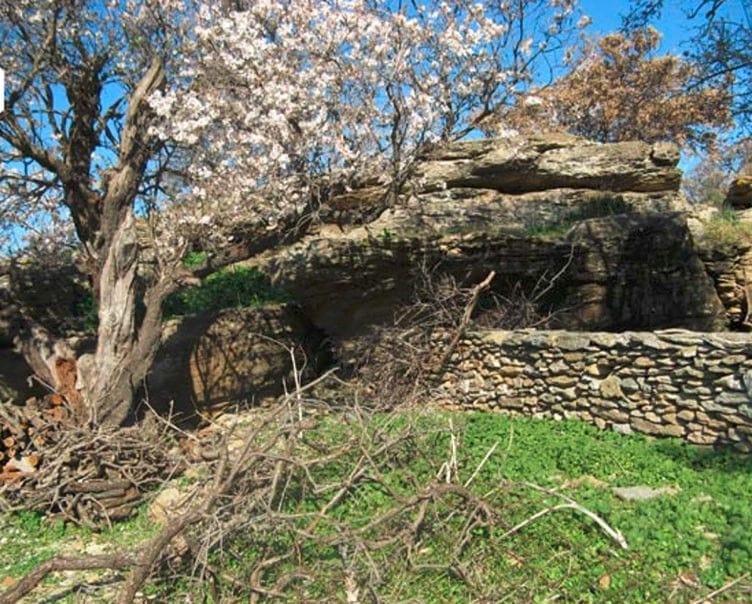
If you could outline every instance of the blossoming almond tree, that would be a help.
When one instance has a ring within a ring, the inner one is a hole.
[[[384,171],[395,188],[402,184],[421,145],[463,136],[530,78],[535,57],[555,47],[575,11],[571,0],[533,0],[514,2],[327,0],[262,0],[218,3],[195,0],[0,0],[0,39],[7,78],[6,108],[0,119],[0,215],[6,235],[27,234],[23,255],[70,241],[75,259],[92,284],[99,318],[95,352],[80,357],[18,309],[15,338],[35,371],[82,409],[81,419],[96,425],[120,425],[132,410],[136,389],[149,370],[159,342],[162,301],[191,277],[180,261],[196,238],[213,239],[221,253],[229,229],[242,220],[248,240],[241,253],[248,255],[272,245],[305,215],[313,186],[335,173],[345,177],[376,169]],[[220,253],[215,264],[229,261],[234,255]],[[70,384],[70,367],[74,367],[78,382]]]
[[[192,217],[212,225],[260,210],[278,212],[280,205],[306,201],[316,175],[360,176],[378,173],[398,189],[423,145],[463,137],[510,98],[511,93],[530,82],[536,57],[557,46],[571,24],[575,5],[567,0],[538,0],[512,3],[449,1],[380,2],[371,0],[341,0],[326,2],[260,0],[197,29],[193,54],[199,61],[185,68],[187,86],[169,86],[153,96],[151,104],[162,120],[156,127],[161,137],[191,150],[190,189],[183,190],[203,210]],[[253,201],[262,188],[266,204]]]

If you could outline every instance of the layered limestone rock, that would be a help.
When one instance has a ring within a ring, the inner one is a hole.
[[[676,167],[680,156],[676,146],[665,143],[651,145],[637,141],[616,143],[604,145],[565,134],[552,134],[524,139],[516,138],[461,142],[425,154],[415,173],[419,188],[424,191],[446,188],[468,187],[489,189],[509,193],[524,193],[549,189],[572,188],[616,191],[657,192],[678,189],[682,175]]]
[[[734,330],[752,331],[752,246],[746,245],[723,251],[700,248],[700,254],[707,270],[712,279],[725,312],[727,326]]]
[[[453,274],[461,283],[472,284],[496,270],[495,290],[503,295],[515,288],[531,292],[542,283],[554,283],[544,303],[556,313],[561,327],[579,329],[640,329],[677,326],[710,330],[724,327],[725,316],[713,286],[695,252],[683,214],[688,207],[679,189],[678,152],[674,145],[637,143],[599,144],[563,134],[522,139],[468,141],[426,153],[395,203],[385,206],[386,189],[374,185],[333,198],[322,211],[325,223],[312,235],[261,263],[261,268],[294,296],[314,323],[332,335],[346,337],[360,332],[371,323],[390,320],[398,304],[409,301],[425,275]],[[357,224],[359,199],[369,218],[366,225]]]
[[[703,331],[721,331],[725,325],[724,309],[703,263],[697,253],[684,215],[679,213],[645,213],[641,214],[626,214],[584,221],[572,228],[567,237],[577,249],[567,276],[562,323],[572,328],[592,330],[608,329],[618,331],[633,329],[651,329],[681,327]]]
[[[309,376],[318,370],[326,353],[322,345],[323,337],[294,305],[274,305],[261,308],[230,309],[216,313],[187,317],[169,322],[164,326],[162,346],[148,379],[145,393],[152,405],[164,410],[173,400],[179,413],[192,414],[194,410],[220,403],[236,402],[251,403],[295,389],[295,371],[302,376]]]
[[[725,312],[726,326],[731,331],[752,331],[752,209],[729,211],[728,207],[720,212],[717,206],[701,205],[693,208],[689,221],[690,228],[700,257],[712,281]]]

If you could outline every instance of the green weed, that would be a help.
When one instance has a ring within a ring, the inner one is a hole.
[[[630,206],[620,197],[603,197],[591,200],[578,206],[555,222],[544,224],[531,224],[526,229],[526,234],[533,237],[556,238],[566,235],[573,226],[580,222],[595,218],[601,218],[630,212]]]
[[[185,267],[191,269],[196,267],[202,264],[208,257],[208,252],[188,252],[182,261]]]
[[[282,291],[272,286],[267,277],[254,268],[232,267],[208,276],[200,285],[186,288],[169,297],[165,302],[164,311],[166,318],[205,311],[244,307],[261,306],[268,303],[289,301],[289,297]]]
[[[40,514],[28,512],[0,514],[0,579],[18,579],[35,568],[41,563],[57,554],[76,555],[84,555],[88,552],[115,552],[119,549],[131,547],[152,536],[155,532],[156,527],[147,517],[145,507],[136,516],[99,533],[94,533],[89,529],[69,524],[58,518],[47,518]],[[54,585],[57,578],[53,576],[48,579],[47,584]]]
[[[264,585],[285,584],[283,601],[345,601],[343,569],[353,574],[365,599],[372,590],[383,601],[440,602],[496,601],[525,602],[553,601],[635,603],[664,601],[689,602],[745,574],[752,565],[752,459],[732,452],[698,449],[678,440],[662,440],[604,432],[580,422],[556,422],[484,413],[431,412],[378,415],[365,426],[351,422],[346,415],[331,414],[303,435],[294,454],[301,459],[320,458],[326,450],[340,450],[345,442],[394,443],[377,457],[379,471],[353,484],[331,505],[333,495],[358,463],[363,450],[357,447],[313,464],[303,464],[285,478],[284,497],[277,502],[279,520],[260,530],[236,532],[208,555],[214,581],[211,592],[205,584],[191,578],[191,565],[176,583],[173,571],[148,589],[159,602],[183,601],[188,593],[205,601],[245,601],[252,595],[241,587],[253,582],[252,571],[260,560],[280,555],[285,561],[264,571]],[[10,575],[31,567],[72,536],[66,528],[45,525],[35,516],[21,515],[2,518],[23,535],[46,534],[25,546],[13,545],[6,559],[14,560]],[[452,492],[437,491],[428,500],[422,516],[399,508],[428,483],[443,484],[442,465],[456,452],[453,484],[468,484],[473,495],[484,499],[497,513],[491,518],[469,515],[468,501]],[[508,529],[563,501],[557,493],[575,500],[623,533],[630,548],[622,551],[591,519],[572,509],[548,512],[511,535]],[[672,486],[676,493],[641,502],[623,501],[614,495],[613,486]],[[365,555],[347,546],[349,533],[376,544],[387,534],[400,536]],[[742,581],[713,600],[719,602],[743,601],[752,587],[751,581]],[[408,559],[403,545],[417,521],[421,527]],[[457,537],[467,528],[470,537],[464,549],[457,550]],[[145,528],[134,520],[125,529],[141,536]],[[317,513],[329,505],[326,516]],[[290,525],[300,518],[295,532]]]
[[[464,484],[474,473],[471,489],[501,513],[493,523],[479,522],[464,550],[456,552],[457,537],[468,522],[465,500],[450,493],[434,497],[426,509],[419,540],[409,561],[398,543],[386,545],[368,560],[350,551],[348,561],[362,588],[370,587],[385,601],[444,602],[491,601],[540,602],[552,599],[573,602],[632,602],[661,601],[675,588],[674,602],[690,601],[740,575],[752,566],[752,460],[734,453],[705,451],[676,440],[659,440],[599,431],[581,422],[553,422],[482,413],[455,414],[439,413],[377,417],[367,430],[387,438],[413,426],[410,435],[383,455],[379,465],[386,469],[377,479],[353,485],[331,512],[331,520],[317,523],[308,540],[302,541],[279,524],[260,534],[240,536],[226,543],[213,559],[217,568],[226,568],[242,583],[262,553],[297,551],[297,561],[269,572],[271,583],[300,567],[314,569],[308,578],[290,586],[288,601],[343,601],[343,552],[334,544],[342,533],[355,532],[376,543],[384,537],[385,526],[371,526],[371,522],[433,480],[452,450],[452,432],[457,446],[457,483]],[[281,513],[303,518],[325,506],[332,493],[310,488],[310,478],[317,484],[337,484],[352,471],[360,451],[332,462],[309,467],[309,474],[290,481]],[[545,515],[511,536],[504,536],[509,528],[562,501],[557,496],[530,488],[528,482],[572,498],[623,532],[631,548],[623,552],[590,519],[570,509]],[[307,435],[320,451],[352,437],[351,428],[336,415]],[[673,486],[677,493],[642,502],[621,501],[614,494],[612,486]],[[417,518],[396,515],[389,520],[391,530],[397,531]],[[702,588],[681,587],[679,577],[694,576]],[[247,597],[226,584],[227,598]],[[485,455],[495,446],[495,452],[482,464]]]
[[[188,287],[173,294],[166,299],[163,309],[165,319],[184,315],[229,308],[251,307],[280,302],[288,302],[292,299],[283,290],[273,287],[267,277],[254,268],[231,267],[207,276],[200,285]],[[87,331],[94,332],[98,325],[97,306],[92,295],[89,291],[77,304],[74,315],[78,323]],[[193,253],[186,256],[184,263],[188,266],[199,264],[205,258],[205,253]]]
[[[562,237],[567,234],[574,224],[571,222],[557,222],[557,223],[545,225],[539,225],[537,224],[528,226],[525,230],[525,234],[530,237],[549,238],[557,238]]]

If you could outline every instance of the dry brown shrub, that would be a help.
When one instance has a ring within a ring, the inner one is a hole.
[[[697,69],[689,62],[670,54],[656,56],[661,36],[657,30],[648,27],[634,31],[629,38],[621,33],[609,34],[596,41],[588,41],[584,49],[573,63],[570,72],[548,87],[533,91],[524,97],[510,110],[498,116],[498,126],[515,128],[524,132],[563,130],[601,142],[640,140],[651,142],[668,140],[697,149],[709,149],[714,141],[712,129],[730,127],[732,118],[731,112],[733,76],[729,74],[721,87],[715,82],[696,85]]]

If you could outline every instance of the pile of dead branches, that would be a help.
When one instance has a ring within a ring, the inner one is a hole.
[[[55,394],[40,400],[30,400],[24,406],[0,404],[0,509],[36,511],[60,516],[66,520],[96,528],[112,521],[127,517],[144,500],[144,494],[180,468],[177,458],[170,454],[171,437],[166,431],[144,430],[143,426],[120,429],[93,428],[75,421],[64,400]]]
[[[41,401],[32,398],[23,406],[9,404],[0,404],[0,484],[14,482],[25,474],[36,471],[40,460],[37,449],[44,446],[50,438],[50,433],[69,423],[70,415],[62,397],[57,395],[52,395]]]
[[[417,398],[424,398],[458,346],[462,337],[468,329],[503,329],[548,328],[556,318],[544,302],[554,282],[562,275],[563,270],[552,276],[543,275],[527,289],[519,282],[497,283],[498,279],[492,270],[483,280],[463,286],[451,275],[436,276],[424,271],[413,301],[405,305],[396,312],[393,323],[375,328],[368,334],[348,344],[341,356],[351,360],[359,382],[366,386],[369,395],[378,397],[379,403],[393,406],[411,402]]]

